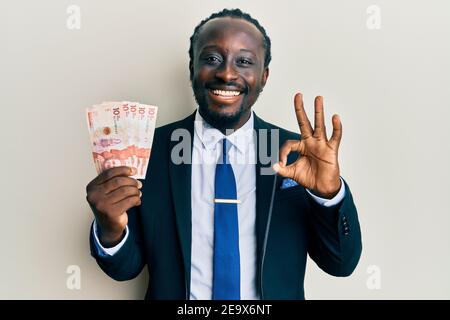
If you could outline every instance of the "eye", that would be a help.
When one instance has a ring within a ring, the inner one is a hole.
[[[242,65],[251,65],[253,64],[252,61],[249,60],[244,58],[240,58],[242,59],[238,59],[238,63]]]
[[[205,62],[212,65],[220,62],[221,61],[217,58],[219,57],[213,56],[209,56],[207,57],[203,60],[207,61]]]

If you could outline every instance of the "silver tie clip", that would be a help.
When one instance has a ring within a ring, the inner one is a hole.
[[[225,203],[236,204],[241,203],[241,200],[235,199],[219,199],[215,198],[214,201],[214,203]]]

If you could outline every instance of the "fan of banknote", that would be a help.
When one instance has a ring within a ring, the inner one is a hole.
[[[123,102],[104,102],[86,109],[87,120],[95,166],[98,174],[109,168],[120,166],[128,166],[137,168],[137,174],[131,177],[138,179],[144,179],[145,177],[151,152],[152,143],[156,124],[157,110],[156,106],[147,105],[135,102],[121,101]]]

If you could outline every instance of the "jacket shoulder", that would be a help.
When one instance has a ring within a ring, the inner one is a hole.
[[[155,136],[154,140],[156,141],[163,140],[165,141],[170,140],[170,137],[174,130],[180,129],[184,129],[188,130],[191,125],[193,124],[195,112],[183,119],[160,126],[155,129]]]
[[[300,134],[286,129],[269,122],[266,121],[258,117],[257,116],[258,127],[262,128],[266,128],[272,130],[278,130],[280,143],[284,143],[287,140],[299,140],[301,136]]]
[[[279,130],[279,134],[280,142],[283,143],[287,140],[300,140],[301,136],[300,134],[274,125],[274,128]]]

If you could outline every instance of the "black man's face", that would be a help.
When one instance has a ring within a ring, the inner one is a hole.
[[[217,18],[209,21],[201,28],[199,36],[194,48],[194,55],[191,67],[192,83],[195,97],[199,106],[200,114],[212,125],[220,129],[227,128],[238,128],[250,117],[251,107],[256,101],[266,82],[268,75],[268,68],[264,68],[264,61],[265,51],[263,45],[263,35],[254,25],[242,19],[232,18]]]

